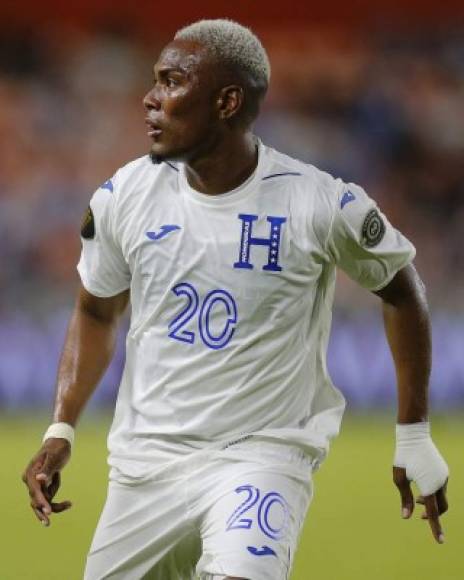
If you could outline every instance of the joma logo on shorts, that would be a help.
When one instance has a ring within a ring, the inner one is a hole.
[[[247,546],[247,550],[252,554],[256,556],[264,556],[268,555],[277,556],[274,550],[268,546],[262,546],[261,548],[257,548],[252,546]]]

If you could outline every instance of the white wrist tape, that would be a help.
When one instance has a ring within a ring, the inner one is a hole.
[[[70,425],[64,422],[60,422],[51,424],[46,431],[42,441],[52,438],[62,438],[67,440],[72,447],[74,440],[74,428]]]
[[[396,425],[396,447],[393,465],[397,467],[405,468],[407,478],[416,483],[422,496],[431,495],[444,485],[449,474],[448,467],[432,440],[430,434],[430,426],[428,422]]]

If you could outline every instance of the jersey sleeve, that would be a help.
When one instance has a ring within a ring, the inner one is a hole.
[[[108,181],[105,185],[97,190],[92,197],[83,221],[81,231],[82,250],[77,268],[84,288],[90,293],[99,297],[111,297],[129,288],[131,276],[128,264],[124,257],[121,246],[116,239],[114,223],[116,201],[112,181]]]
[[[373,200],[366,193],[362,188],[354,184],[346,184],[339,181],[332,223],[328,239],[328,251],[335,263],[345,271],[351,278],[362,286],[372,291],[377,291],[387,285],[398,271],[412,261],[415,255],[415,249],[411,242],[392,226]]]

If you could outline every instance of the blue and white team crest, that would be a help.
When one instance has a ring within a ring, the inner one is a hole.
[[[252,246],[268,246],[268,262],[261,268],[266,271],[281,271],[282,268],[279,264],[279,255],[282,225],[287,221],[286,217],[267,216],[266,218],[270,225],[270,232],[268,238],[253,237],[252,233],[253,229],[253,223],[258,220],[259,215],[249,214],[239,214],[238,217],[242,222],[242,228],[239,255],[239,260],[234,263],[234,268],[253,269],[254,267],[250,257]]]

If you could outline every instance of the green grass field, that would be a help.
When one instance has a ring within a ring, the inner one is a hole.
[[[464,576],[464,506],[462,496],[464,489],[463,447],[464,439],[464,416],[455,415],[449,418],[439,417],[434,420],[434,438],[449,462],[452,473],[449,492],[450,512],[442,518],[447,541],[443,546],[434,543],[426,522],[420,521],[417,513],[412,521],[401,521],[397,493],[390,481],[392,448],[392,419],[375,415],[370,417],[349,417],[345,420],[341,436],[334,444],[329,458],[315,477],[315,497],[308,516],[295,563],[292,580],[462,580]],[[108,417],[89,416],[80,426],[72,462],[65,470],[61,498],[73,500],[74,506],[69,512],[55,516],[51,528],[43,528],[35,519],[30,509],[26,489],[20,480],[20,474],[37,447],[48,420],[28,417],[0,418],[0,433],[2,504],[0,580],[77,580],[81,578],[85,555],[106,493],[106,433],[109,423]]]

